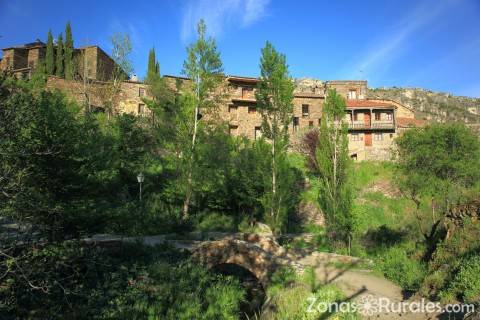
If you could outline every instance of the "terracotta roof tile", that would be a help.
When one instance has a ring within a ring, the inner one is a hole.
[[[422,119],[406,118],[402,117],[398,117],[397,116],[396,121],[397,126],[402,127],[422,127],[426,125],[427,123],[427,121]]]
[[[391,103],[387,101],[369,100],[355,100],[351,99],[353,100],[347,100],[346,102],[346,106],[350,108],[357,108],[376,107],[393,107],[395,106]]]

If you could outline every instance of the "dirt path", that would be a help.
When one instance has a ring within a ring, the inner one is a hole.
[[[410,312],[407,307],[405,312],[398,312],[401,309],[391,310],[396,312],[377,312],[378,304],[387,300],[393,303],[394,309],[403,301],[410,303],[418,300],[411,300],[405,301],[403,298],[402,289],[390,281],[375,275],[371,272],[367,270],[357,270],[352,267],[341,268],[332,266],[332,263],[338,261],[336,256],[323,253],[314,253],[299,260],[298,262],[315,269],[317,280],[321,283],[334,283],[346,294],[348,301],[354,301],[357,303],[366,303],[372,305],[361,312],[365,319],[400,319],[415,320],[438,319],[439,313]]]

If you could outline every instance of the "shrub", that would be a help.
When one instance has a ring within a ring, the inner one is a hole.
[[[467,303],[480,303],[480,256],[477,255],[472,257],[464,259],[461,265],[455,274],[452,282],[448,285],[447,289],[442,291],[440,294],[441,300],[450,300],[452,297]]]
[[[235,231],[236,228],[234,218],[220,213],[213,212],[204,215],[200,218],[200,222],[198,223],[197,228],[201,231]]]
[[[420,286],[425,276],[425,266],[420,262],[409,257],[404,247],[392,247],[381,256],[375,268],[384,275],[388,279],[394,282],[406,290],[417,290]]]
[[[240,304],[243,299],[244,291],[237,280],[212,273],[202,266],[194,264],[183,255],[166,247],[149,248],[132,244],[123,246],[118,254],[94,247],[72,242],[61,245],[48,245],[42,248],[30,248],[8,253],[12,258],[0,260],[0,273],[5,276],[0,287],[0,313],[4,319],[149,319],[235,319],[240,311]]]

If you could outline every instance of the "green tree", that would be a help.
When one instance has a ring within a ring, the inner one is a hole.
[[[346,107],[344,99],[334,89],[328,91],[325,103],[323,109],[323,113],[315,151],[313,165],[314,173],[318,176],[320,184],[319,199],[318,197],[319,204],[326,218],[326,223],[330,236],[334,236],[348,243],[350,249],[351,241],[355,226],[355,220],[352,214],[352,203],[351,162],[348,152],[348,128],[347,124],[344,120]]]
[[[146,83],[151,84],[156,81],[160,78],[160,69],[158,61],[156,60],[155,49],[156,48],[152,48],[149,52],[148,61],[147,71],[146,80],[145,78]]]
[[[256,94],[257,106],[262,116],[262,127],[263,135],[270,140],[272,145],[270,158],[271,162],[271,188],[268,200],[266,204],[269,208],[270,218],[274,220],[278,219],[282,200],[278,193],[279,167],[280,162],[284,161],[288,146],[288,126],[291,122],[293,109],[293,92],[294,88],[293,81],[289,73],[285,55],[277,52],[271,43],[267,42],[265,46],[262,50],[262,55],[260,61],[260,80],[258,84]]]
[[[56,76],[64,78],[62,77],[66,76],[64,74],[64,55],[63,38],[62,33],[60,33],[57,39],[56,59]]]
[[[66,37],[65,42],[64,55],[65,59],[64,62],[65,74],[65,78],[68,80],[73,80],[74,76],[75,69],[74,62],[74,46],[71,28],[70,22],[67,22],[65,33]]]
[[[199,121],[201,117],[200,110],[205,113],[212,113],[218,105],[218,99],[222,97],[217,90],[223,79],[223,68],[219,53],[214,38],[206,38],[206,26],[204,21],[200,20],[197,26],[197,40],[187,48],[188,57],[184,62],[182,73],[192,81],[192,85],[187,88],[187,92],[183,100],[187,110],[193,108],[189,116],[191,120],[188,122],[193,124],[189,145],[190,151],[186,153],[188,161],[186,172],[187,177],[186,182],[186,192],[183,207],[183,218],[187,219],[189,215],[189,208],[192,195],[192,176],[194,168],[196,146]]]
[[[55,67],[55,52],[53,41],[53,37],[51,31],[49,31],[48,34],[48,38],[46,48],[46,55],[45,59],[46,67],[46,71],[48,75],[54,75]]]
[[[117,111],[116,107],[119,103],[118,99],[120,94],[123,81],[127,79],[129,75],[133,72],[132,64],[129,58],[132,48],[130,38],[128,34],[116,33],[110,38],[112,46],[112,57],[115,63],[115,65],[109,77],[109,81],[103,86],[101,94],[107,113],[109,117]]]
[[[463,124],[435,124],[422,128],[409,130],[396,140],[397,150],[396,164],[398,173],[397,181],[403,193],[416,204],[416,209],[415,213],[420,231],[423,235],[427,248],[424,259],[429,260],[442,234],[442,223],[446,215],[452,207],[463,201],[469,193],[469,189],[478,184],[480,177],[480,145],[478,137],[468,128]]]

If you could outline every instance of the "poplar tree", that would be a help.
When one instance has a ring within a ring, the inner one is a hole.
[[[64,55],[63,40],[62,33],[60,33],[57,39],[56,59],[56,76],[64,78]]]
[[[74,76],[74,60],[73,62],[74,47],[71,28],[70,22],[67,22],[65,33],[66,35],[64,53],[65,57],[64,61],[65,77],[68,80],[72,80]]]
[[[288,126],[292,120],[293,104],[293,93],[294,87],[293,80],[289,73],[285,55],[277,52],[270,42],[266,42],[265,46],[262,50],[262,55],[260,61],[260,80],[258,84],[256,93],[257,107],[262,117],[262,130],[263,136],[271,141],[271,152],[270,156],[271,166],[271,186],[270,193],[267,198],[266,208],[270,215],[270,219],[275,226],[280,226],[280,213],[282,205],[282,201],[278,191],[279,189],[280,167],[285,159],[288,146]]]
[[[329,235],[344,241],[348,244],[349,250],[351,245],[351,240],[355,226],[355,220],[352,214],[353,192],[352,185],[350,180],[351,174],[351,162],[348,151],[348,124],[344,120],[345,116],[346,104],[344,98],[337,93],[335,89],[328,90],[326,100],[323,109],[323,116],[321,122],[316,152],[316,168],[315,170],[320,182],[319,200],[319,205],[325,215],[327,228]]]
[[[188,93],[183,98],[185,107],[190,113],[190,121],[192,124],[190,139],[189,148],[185,150],[187,155],[186,182],[186,192],[183,207],[183,219],[189,218],[189,208],[193,192],[192,177],[195,164],[195,158],[199,121],[201,118],[200,109],[206,113],[215,108],[219,101],[214,98],[219,97],[218,93],[218,89],[223,79],[223,67],[219,52],[217,50],[215,39],[206,36],[206,25],[203,19],[197,23],[197,40],[187,48],[187,58],[184,62],[182,73],[193,81]]]
[[[48,37],[46,49],[46,55],[45,59],[46,69],[46,73],[49,75],[53,75],[55,70],[55,56],[53,38],[51,31],[48,32]]]

